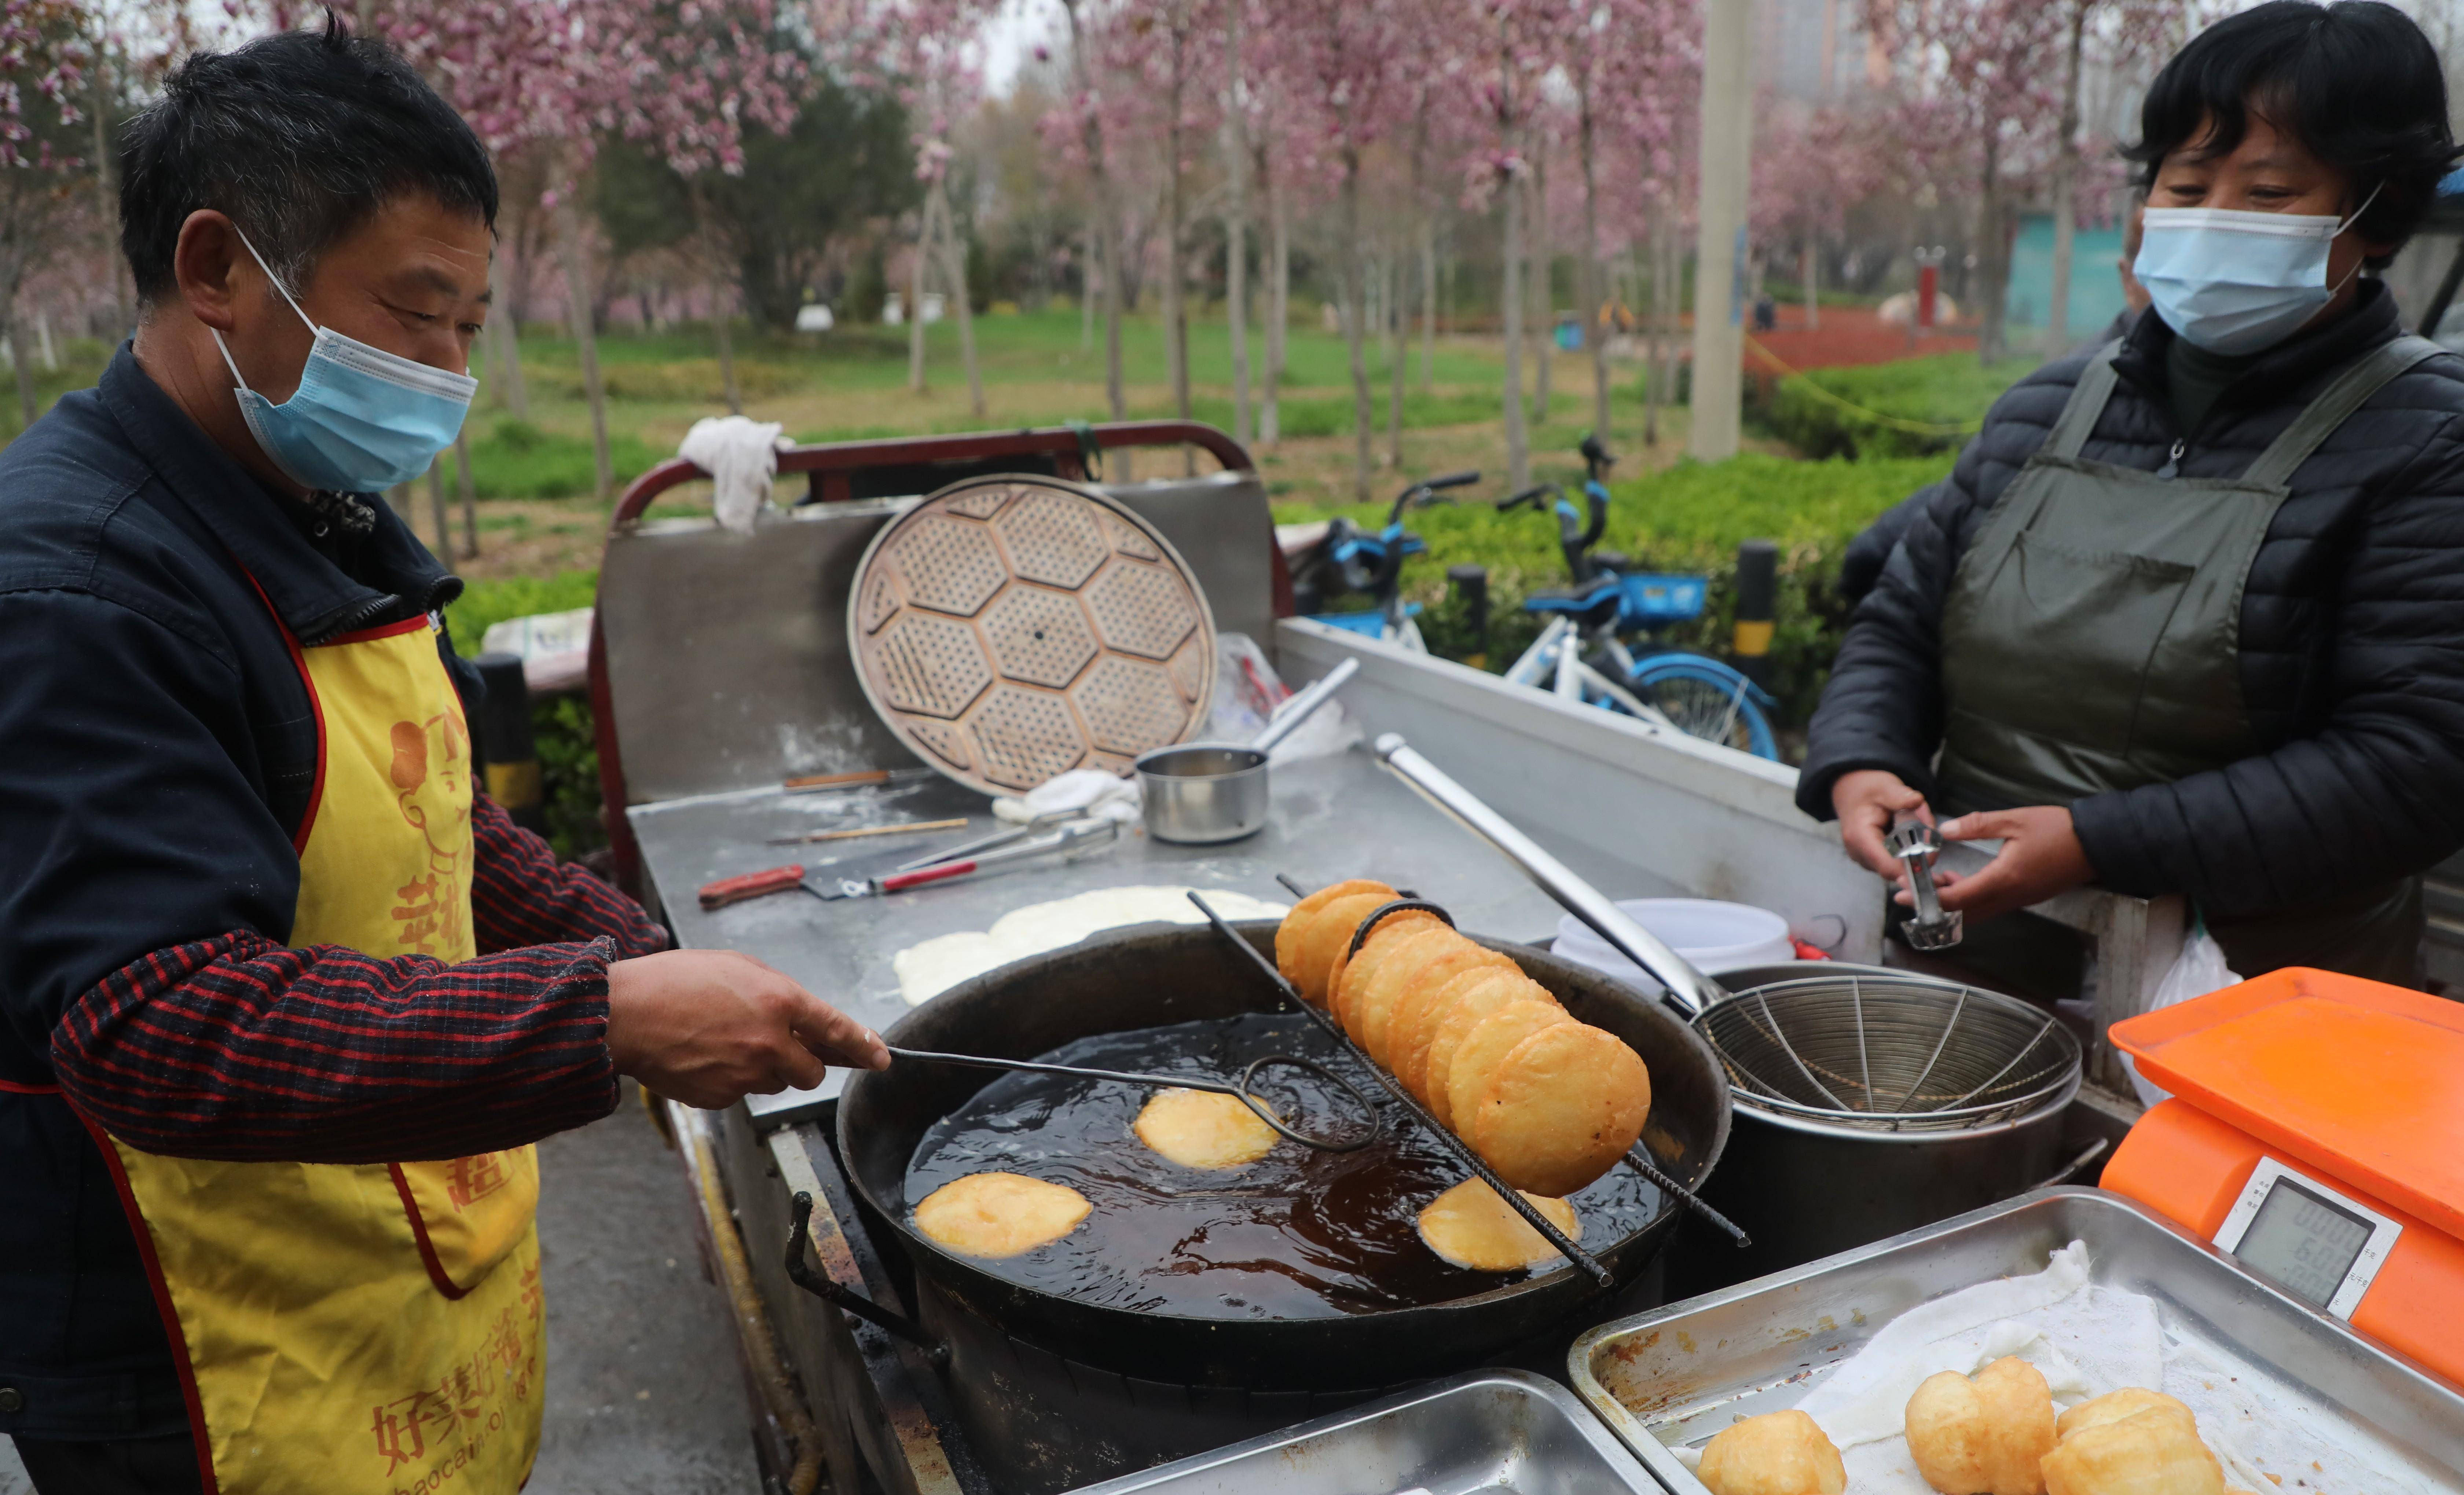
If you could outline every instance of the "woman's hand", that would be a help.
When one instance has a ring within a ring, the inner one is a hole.
[[[2002,849],[1983,869],[1966,876],[1937,872],[1942,908],[1984,918],[2034,904],[2092,881],[2095,873],[2077,837],[2070,809],[2060,806],[2035,806],[2006,810],[1970,813],[1941,824],[1937,829],[1945,841],[2001,840]]]
[[[1923,795],[1887,770],[1851,770],[1835,781],[1831,799],[1839,823],[1842,846],[1851,857],[1894,884],[1904,884],[1903,866],[1889,850],[1885,841],[1898,816],[1911,814],[1930,825],[1934,820]]]

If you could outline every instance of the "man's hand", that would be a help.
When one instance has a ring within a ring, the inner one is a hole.
[[[1856,860],[1894,884],[1904,884],[1903,864],[1889,851],[1885,841],[1898,815],[1913,815],[1930,825],[1934,821],[1924,796],[1887,770],[1852,770],[1835,781],[1832,796],[1844,849]]]
[[[685,950],[614,962],[609,965],[607,1041],[616,1068],[660,1095],[702,1109],[724,1109],[747,1095],[815,1087],[825,1079],[827,1064],[876,1069],[888,1066],[890,1054],[875,1034],[831,1007],[764,962],[736,952]]]
[[[1939,832],[1946,841],[2001,840],[2002,849],[1986,868],[1969,876],[1937,872],[1942,908],[1985,918],[2038,902],[2093,880],[2095,873],[2077,837],[2070,809],[2060,806],[2036,806],[1972,813],[1940,824]]]

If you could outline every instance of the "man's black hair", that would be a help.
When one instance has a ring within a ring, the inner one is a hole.
[[[2378,191],[2357,222],[2362,237],[2400,247],[2419,227],[2440,181],[2460,156],[2450,126],[2447,90],[2438,54],[2412,19],[2381,0],[2343,0],[2323,6],[2309,0],[2270,0],[2208,27],[2166,64],[2142,103],[2141,140],[2122,153],[2140,165],[2143,191],[2152,187],[2163,158],[2187,144],[2221,156],[2238,147],[2254,111],[2348,177],[2353,190],[2348,211]],[[2382,269],[2392,254],[2365,261]]]
[[[291,31],[256,39],[228,53],[196,52],[168,76],[161,98],[128,122],[119,143],[121,239],[140,297],[150,301],[174,291],[174,253],[182,225],[197,209],[229,214],[291,292],[300,294],[319,255],[397,196],[418,191],[494,227],[499,191],[487,153],[465,122],[396,52],[378,40],[353,36],[329,10],[323,32]]]

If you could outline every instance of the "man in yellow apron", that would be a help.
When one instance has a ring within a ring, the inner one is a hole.
[[[875,1038],[759,962],[726,953],[675,952],[631,902],[554,856],[475,788],[466,682],[438,619],[459,589],[375,494],[422,471],[455,435],[473,388],[464,370],[486,306],[495,185],[478,142],[397,56],[330,26],[189,59],[124,135],[121,228],[144,319],[95,389],[72,395],[0,455],[0,1414],[41,1494],[177,1490],[246,1495],[517,1490],[537,1454],[543,1390],[536,1139],[606,1114],[622,1073],[698,1106],[820,1081],[826,1063],[886,1063]]]

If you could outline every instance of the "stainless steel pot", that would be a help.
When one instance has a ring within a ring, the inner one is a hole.
[[[1268,761],[1270,751],[1331,697],[1358,670],[1357,660],[1348,659],[1293,697],[1260,737],[1248,744],[1189,743],[1150,750],[1134,761],[1141,781],[1144,822],[1149,835],[1160,841],[1180,844],[1210,845],[1243,839],[1265,827],[1269,810]]]

